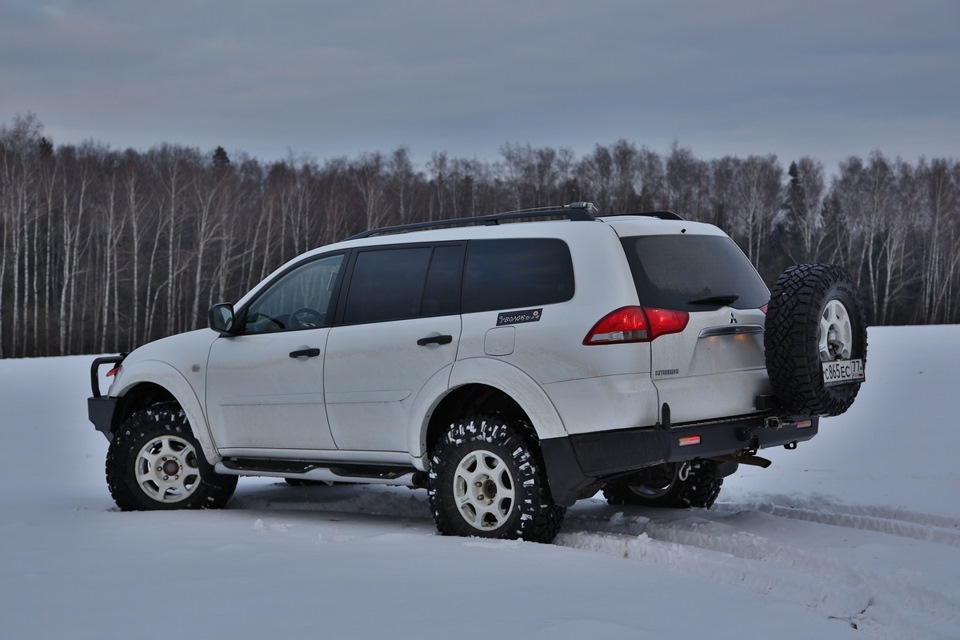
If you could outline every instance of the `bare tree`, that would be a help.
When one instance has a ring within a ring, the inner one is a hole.
[[[362,203],[364,228],[372,228],[383,226],[387,217],[387,210],[385,164],[383,156],[379,153],[368,153],[362,155],[359,160],[351,165],[351,174]]]
[[[709,163],[697,159],[689,149],[680,148],[675,142],[665,164],[666,208],[694,220],[708,220],[710,216],[710,201],[711,179]]]
[[[33,115],[27,115],[0,130],[0,356],[61,354],[121,349],[202,323],[205,303],[236,298],[293,255],[368,227],[587,200],[609,213],[669,208],[689,219],[716,223],[733,237],[768,280],[789,262],[839,261],[858,278],[873,323],[960,322],[960,163],[951,159],[922,160],[915,165],[874,152],[866,161],[851,156],[828,181],[820,161],[803,156],[785,172],[774,156],[725,157],[707,162],[675,143],[665,156],[622,139],[578,157],[570,149],[507,144],[494,162],[435,153],[420,171],[406,146],[385,155],[370,153],[318,163],[304,156],[267,164],[240,153],[234,162],[221,147],[206,157],[194,149],[164,144],[145,153],[130,150],[118,154],[97,143],[54,147]]]
[[[956,295],[957,281],[960,274],[960,252],[956,251],[960,242],[960,164],[943,160],[934,160],[929,163],[922,161],[917,173],[923,193],[920,223],[924,231],[922,258],[920,305],[923,311],[920,322],[947,322],[956,321]]]
[[[826,189],[823,167],[820,162],[806,156],[791,164],[788,173],[789,179],[784,200],[783,210],[784,218],[783,223],[792,241],[784,244],[784,248],[793,262],[799,263],[815,261],[820,252],[820,245],[823,239],[822,231],[824,225],[822,210]]]
[[[747,256],[755,266],[760,267],[768,233],[780,209],[782,182],[782,169],[773,155],[768,156],[751,156],[742,161],[738,161],[732,185],[731,219],[728,223],[744,245]]]

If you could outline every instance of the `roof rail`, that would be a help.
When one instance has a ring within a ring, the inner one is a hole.
[[[665,220],[685,220],[682,216],[670,211],[642,211],[640,212],[625,213],[619,214],[613,214],[616,216],[626,216],[630,215],[634,216],[653,217]]]
[[[350,236],[345,240],[352,240],[387,234],[429,229],[482,224],[488,226],[498,225],[501,221],[556,217],[563,217],[573,221],[591,221],[595,220],[594,214],[598,213],[597,209],[591,202],[575,202],[566,205],[534,208],[486,215],[442,220],[421,222],[375,228]]]

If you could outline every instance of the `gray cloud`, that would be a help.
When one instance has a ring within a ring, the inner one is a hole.
[[[438,0],[333,2],[136,2],[113,0],[34,2],[7,0],[0,7],[0,121],[7,122],[17,113],[35,112],[58,145],[91,138],[118,147],[146,148],[165,141],[212,149],[217,144],[267,160],[292,152],[321,158],[408,146],[421,161],[435,151],[494,159],[505,142],[571,148],[580,153],[621,138],[662,151],[675,140],[702,157],[775,153],[784,161],[808,154],[830,165],[850,154],[865,155],[875,149],[904,158],[958,156],[960,138],[960,6],[952,0],[785,3],[749,0],[676,2],[572,1],[453,3]]]

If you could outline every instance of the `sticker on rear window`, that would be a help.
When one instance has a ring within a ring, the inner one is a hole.
[[[497,326],[534,322],[538,322],[541,318],[542,308],[534,309],[516,311],[504,312],[499,313],[497,319]]]

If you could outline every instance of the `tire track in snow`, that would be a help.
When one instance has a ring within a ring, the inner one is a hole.
[[[744,514],[749,517],[779,517],[738,505],[738,509],[725,516],[722,510],[711,512],[692,511],[679,518],[676,511],[664,511],[665,518],[631,515],[619,511],[612,516],[602,514],[577,514],[569,518],[556,543],[568,547],[599,552],[681,571],[810,607],[826,618],[839,620],[879,638],[901,639],[910,637],[956,639],[959,623],[960,599],[924,582],[924,576],[908,570],[891,571],[889,565],[882,564],[875,568],[822,553],[816,546],[802,547],[732,526],[724,520]],[[814,525],[825,524],[812,519]]]
[[[781,517],[860,530],[869,531],[941,544],[960,548],[960,520],[946,517],[887,507],[844,505],[816,497],[804,499],[798,499],[781,495],[772,495],[754,500],[747,500],[735,503],[718,503],[717,508],[720,512],[733,513],[749,510]]]
[[[872,567],[861,561],[823,553],[815,540],[836,540],[844,529],[860,532],[875,543],[888,535],[894,556],[901,545],[944,544],[947,557],[954,558],[960,521],[921,513],[873,507],[840,505],[815,496],[797,500],[789,496],[763,495],[740,501],[719,503],[715,509],[687,511],[613,507],[596,500],[584,501],[570,510],[555,544],[570,548],[607,554],[644,564],[660,566],[808,607],[826,619],[833,619],[884,640],[913,638],[955,640],[960,623],[960,599],[954,590],[940,591],[922,573],[885,561]],[[246,493],[234,506],[256,510],[329,512],[427,521],[431,519],[424,492],[393,488],[351,486],[294,488],[275,485]],[[777,535],[778,523],[802,519],[815,532],[807,545],[793,536]]]

